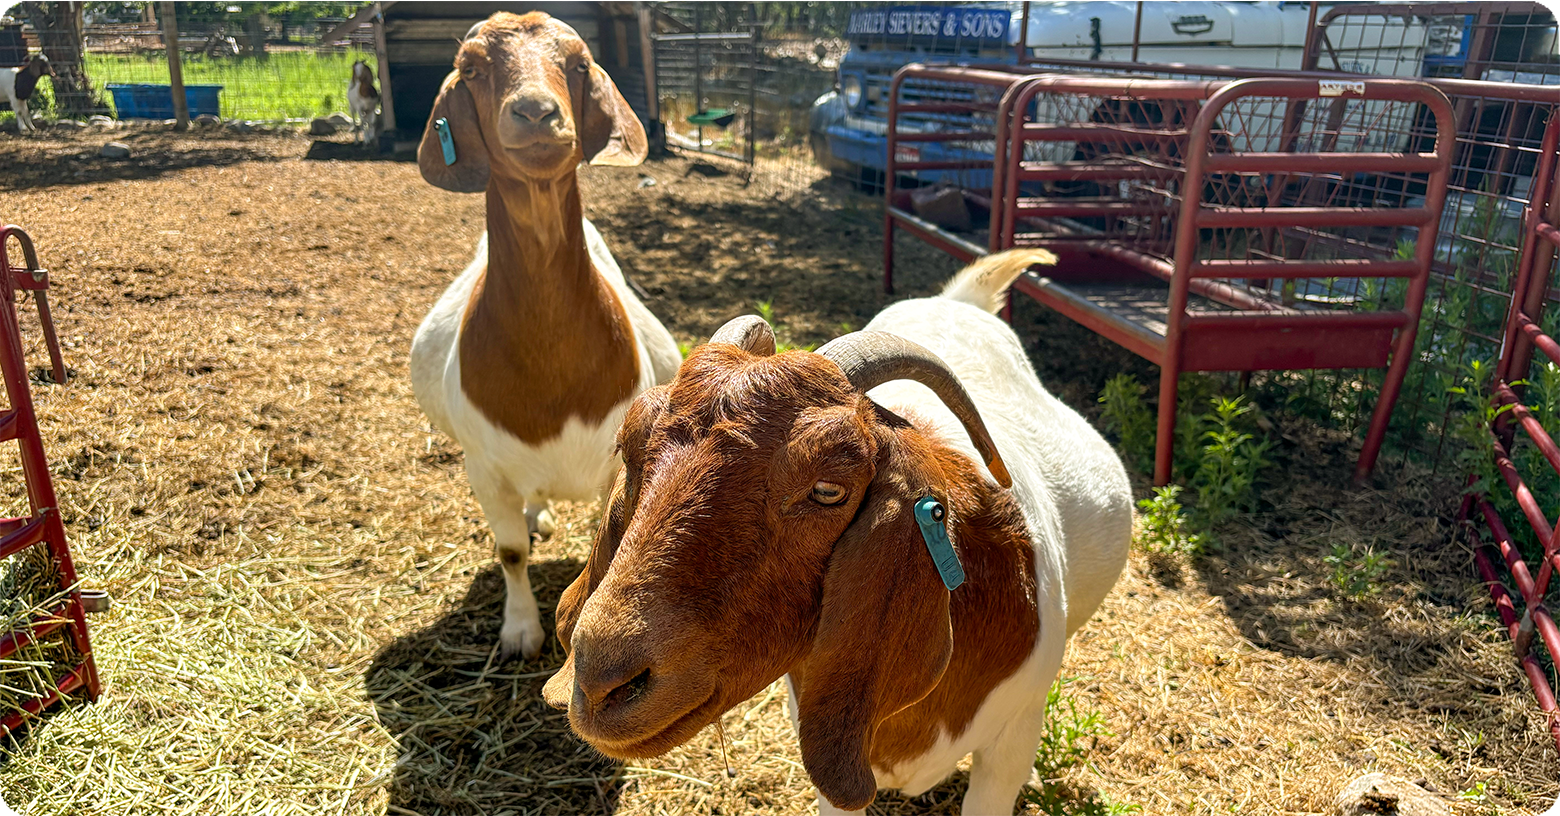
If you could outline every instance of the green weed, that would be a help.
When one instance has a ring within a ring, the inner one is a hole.
[[[1126,373],[1121,373],[1107,382],[1098,400],[1102,407],[1102,416],[1106,429],[1117,437],[1119,449],[1130,465],[1144,471],[1152,467],[1155,443],[1155,417],[1142,400],[1146,387]]]
[[[1100,711],[1083,708],[1072,697],[1063,695],[1064,687],[1078,678],[1060,678],[1052,686],[1047,695],[1047,728],[1036,755],[1035,767],[1042,783],[1039,789],[1025,788],[1023,798],[1049,816],[1120,816],[1140,811],[1140,806],[1117,803],[1098,791],[1086,794],[1060,782],[1068,770],[1084,763],[1088,753],[1094,749],[1100,736],[1111,736]]]
[[[1150,552],[1195,555],[1201,552],[1204,541],[1203,536],[1188,529],[1188,520],[1178,499],[1182,489],[1178,484],[1154,488],[1154,498],[1140,500],[1137,504],[1142,522],[1142,530],[1139,543]]]
[[[1266,457],[1272,443],[1265,438],[1259,439],[1245,428],[1253,407],[1241,396],[1232,399],[1219,397],[1213,400],[1212,428],[1203,434],[1202,456],[1193,478],[1198,492],[1198,511],[1210,525],[1223,520],[1238,511],[1250,509],[1255,500],[1255,486],[1260,472],[1271,463]]]
[[[776,354],[792,350],[814,351],[816,344],[801,345],[794,343],[789,327],[775,318],[774,310],[772,301],[763,300],[755,302],[755,308],[759,316],[772,327],[776,340]]]
[[[1451,434],[1460,444],[1455,458],[1460,471],[1473,477],[1465,492],[1486,496],[1502,518],[1506,519],[1512,539],[1526,558],[1540,557],[1544,542],[1536,535],[1496,465],[1491,446],[1492,438],[1490,429],[1493,422],[1512,409],[1510,405],[1496,405],[1491,401],[1494,364],[1475,360],[1464,366],[1458,384],[1448,389],[1456,409],[1450,429]],[[1512,416],[1510,420],[1514,432],[1509,456],[1513,466],[1547,515],[1554,515],[1560,508],[1560,476]],[[1523,389],[1523,400],[1534,418],[1547,430],[1560,426],[1560,367],[1546,361],[1534,366],[1530,378],[1512,383],[1513,387]]]
[[[1379,582],[1383,580],[1393,563],[1384,553],[1379,553],[1367,545],[1363,550],[1341,542],[1333,544],[1332,553],[1322,559],[1331,569],[1330,580],[1344,595],[1353,600],[1361,600],[1380,591]]]

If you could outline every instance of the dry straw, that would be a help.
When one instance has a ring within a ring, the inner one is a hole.
[[[51,814],[796,814],[814,806],[778,684],[723,717],[731,779],[714,728],[662,758],[619,764],[584,747],[538,693],[563,656],[553,642],[535,664],[495,657],[502,583],[454,445],[428,429],[410,396],[404,358],[416,323],[465,262],[482,224],[482,200],[430,189],[409,163],[300,161],[304,140],[131,134],[136,159],[122,166],[75,158],[95,146],[66,138],[0,139],[0,163],[16,169],[1,215],[30,229],[59,287],[54,301],[67,361],[79,374],[69,387],[39,386],[40,419],[82,581],[113,594],[113,609],[90,619],[104,699],[53,713],[13,746],[0,770],[0,796],[24,814]],[[1063,781],[1082,798],[1098,792],[1151,813],[1319,813],[1346,779],[1371,768],[1429,781],[1467,814],[1522,812],[1553,793],[1553,755],[1462,551],[1447,534],[1447,494],[1435,480],[1408,478],[1385,492],[1348,492],[1349,453],[1344,441],[1282,424],[1289,466],[1260,516],[1220,532],[1227,552],[1193,564],[1136,557],[1097,619],[1073,641],[1065,667],[1076,704],[1103,714],[1110,731]],[[806,207],[790,208],[732,177],[699,175],[678,159],[636,169],[585,170],[588,212],[679,340],[694,341],[762,298],[802,343],[860,326],[887,301],[878,290],[880,214],[873,199],[827,186]],[[1017,304],[1020,331],[1051,388],[1086,406],[1108,375],[1141,364],[1025,303]],[[559,592],[579,572],[595,523],[595,506],[564,506],[561,533],[535,550],[532,571],[547,627]],[[1378,594],[1354,601],[1331,589],[1323,560],[1336,542],[1385,548],[1396,563]],[[908,242],[899,249],[902,292],[927,294],[953,270],[946,260]],[[914,802],[885,794],[871,812],[956,813],[963,782],[958,776]],[[0,457],[0,492],[17,501],[20,472]]]

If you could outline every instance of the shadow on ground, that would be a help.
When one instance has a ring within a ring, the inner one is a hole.
[[[384,161],[401,162],[416,161],[416,152],[391,153],[382,153],[370,147],[351,142],[342,142],[326,140],[313,140],[302,158],[306,160],[329,161],[352,161],[365,162]]]
[[[201,133],[173,134],[158,130],[118,130],[114,131],[83,131],[65,136],[21,137],[6,138],[3,152],[9,165],[0,176],[0,189],[22,190],[63,185],[99,184],[104,182],[151,179],[189,168],[222,167],[248,162],[282,161],[275,142],[283,137],[266,134]],[[108,159],[99,155],[103,145],[118,141],[130,149],[129,159]],[[199,200],[199,195],[192,195],[192,203]]]
[[[619,763],[599,754],[571,734],[565,714],[545,706],[540,688],[563,662],[563,653],[552,637],[539,661],[499,660],[495,654],[505,583],[496,564],[479,573],[459,607],[428,627],[398,639],[376,655],[366,677],[367,692],[382,723],[402,746],[390,787],[390,814],[501,814],[511,810],[517,813],[610,814],[616,810]],[[529,567],[545,630],[552,633],[557,598],[584,566],[577,559],[535,562]]]

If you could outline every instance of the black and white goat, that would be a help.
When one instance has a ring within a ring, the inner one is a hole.
[[[56,73],[48,58],[40,53],[31,56],[19,66],[0,69],[0,88],[15,114],[20,132],[25,133],[36,131],[26,101],[33,96],[39,81],[44,76],[55,77]]]

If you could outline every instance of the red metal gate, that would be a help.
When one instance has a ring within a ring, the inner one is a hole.
[[[0,308],[0,367],[10,408],[0,413],[0,441],[17,440],[31,515],[0,520],[0,560],[42,544],[57,566],[62,601],[35,617],[28,625],[0,636],[0,660],[58,633],[67,638],[77,662],[54,682],[47,692],[24,702],[18,710],[0,720],[0,737],[17,729],[26,719],[69,694],[84,689],[90,699],[98,699],[100,684],[90,646],[82,599],[67,542],[32,401],[16,307],[18,291],[33,291],[50,354],[55,382],[63,382],[66,376],[45,295],[48,282],[27,234],[15,226],[0,227]],[[8,250],[13,241],[21,248],[23,265],[12,265]]]
[[[1542,326],[1556,254],[1560,247],[1560,181],[1557,154],[1560,144],[1560,117],[1552,117],[1546,129],[1540,166],[1524,229],[1522,261],[1519,266],[1500,359],[1489,396],[1497,410],[1489,426],[1489,452],[1499,478],[1483,485],[1470,476],[1470,486],[1482,486],[1482,490],[1468,492],[1460,506],[1459,521],[1474,548],[1476,565],[1491,594],[1500,617],[1560,750],[1560,709],[1537,647],[1548,653],[1551,664],[1560,653],[1560,632],[1545,602],[1555,571],[1560,568],[1560,524],[1549,521],[1542,504],[1554,504],[1553,486],[1560,483],[1560,449],[1552,436],[1560,430],[1553,418],[1548,429],[1524,399],[1535,350],[1540,354],[1540,364],[1560,365],[1560,345]],[[1516,461],[1521,446],[1530,446],[1542,455],[1525,474]],[[1521,515],[1514,535],[1495,504],[1515,505]],[[1497,565],[1504,567],[1516,595],[1501,578]],[[1522,540],[1526,531],[1533,533],[1524,556]],[[1536,576],[1528,560],[1537,557]],[[1546,481],[1551,488],[1533,489]],[[1481,520],[1486,538],[1479,532]]]

